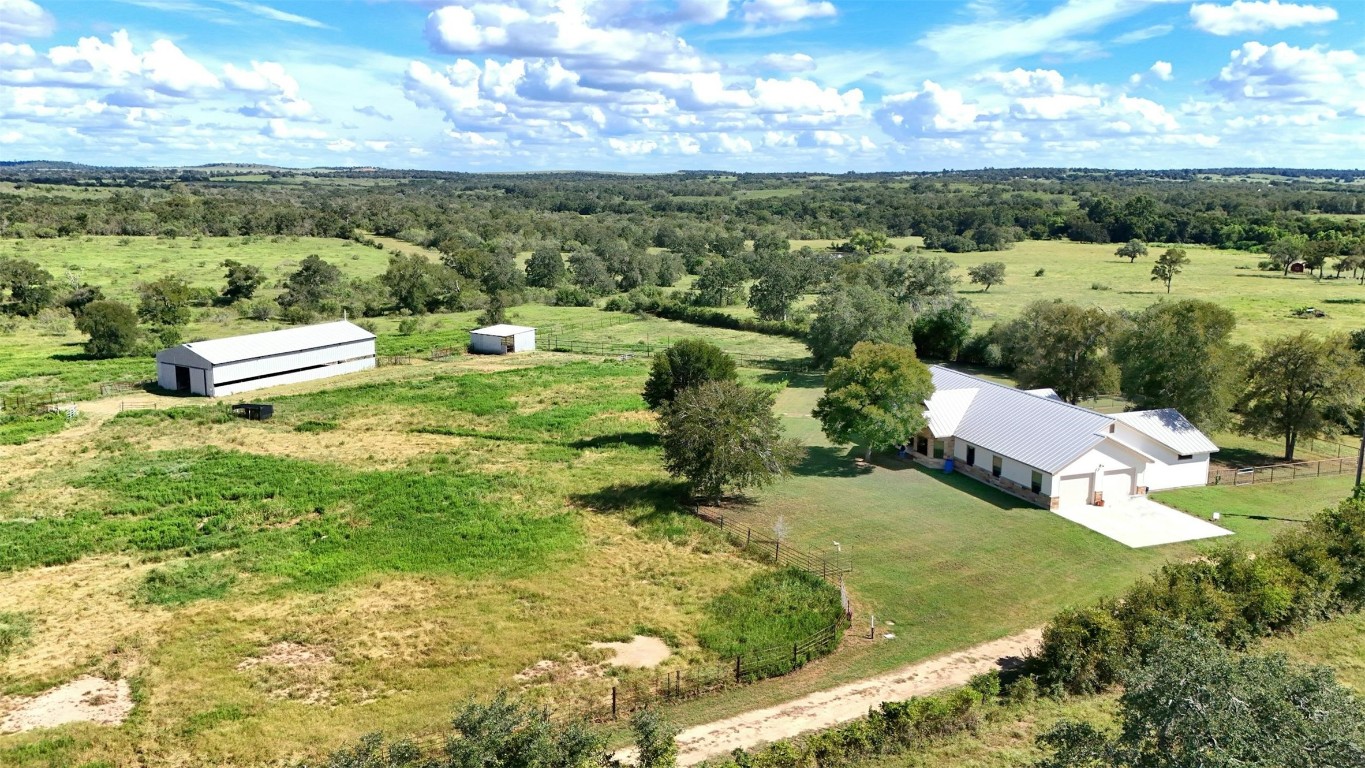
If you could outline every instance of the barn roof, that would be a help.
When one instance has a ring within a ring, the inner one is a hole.
[[[1176,410],[1168,408],[1163,409],[1131,412],[1116,414],[1115,419],[1170,448],[1178,454],[1185,455],[1218,451],[1219,447]]]
[[[337,321],[254,334],[187,343],[178,346],[215,365],[254,359],[374,339],[374,334],[352,323],[345,321]]]
[[[534,331],[536,328],[530,327],[506,324],[498,324],[478,329],[472,330],[470,334],[496,336],[502,337],[516,335],[521,333]]]
[[[931,366],[935,392],[927,404],[931,430],[937,438],[951,435],[1044,472],[1055,473],[1107,438],[1113,418],[1063,401],[1055,397],[1010,387],[939,366]]]

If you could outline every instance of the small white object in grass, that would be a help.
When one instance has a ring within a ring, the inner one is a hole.
[[[896,639],[896,634],[889,632],[883,634],[884,639]]]
[[[1217,521],[1221,520],[1221,512],[1212,512],[1212,520],[1216,522]]]
[[[895,621],[891,621],[887,620],[889,621],[885,621],[886,626],[891,627],[891,626],[895,626]]]

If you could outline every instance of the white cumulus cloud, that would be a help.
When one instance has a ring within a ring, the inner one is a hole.
[[[1237,0],[1229,5],[1219,5],[1215,3],[1194,3],[1189,10],[1190,18],[1196,28],[1214,35],[1225,36],[1260,32],[1334,21],[1338,18],[1338,12],[1329,6],[1288,3],[1282,3],[1277,0]]]
[[[1150,65],[1149,71],[1159,79],[1163,81],[1170,81],[1173,77],[1173,66],[1170,62],[1159,60]]]
[[[913,138],[965,132],[981,128],[977,121],[982,115],[979,105],[967,103],[960,91],[945,88],[933,81],[924,81],[920,91],[890,95],[884,98],[881,107],[876,114],[878,122],[887,133],[897,138]]]
[[[1219,90],[1234,99],[1260,99],[1284,102],[1331,102],[1346,97],[1351,90],[1358,89],[1360,84],[1350,85],[1351,79],[1361,73],[1361,59],[1355,52],[1346,50],[1331,50],[1320,47],[1300,48],[1283,43],[1267,46],[1257,42],[1247,42],[1231,53],[1230,63],[1223,67],[1213,84]]]
[[[54,17],[32,0],[0,0],[0,41],[12,41],[27,38],[47,36],[53,32],[55,25]]]
[[[833,17],[838,13],[833,3],[825,0],[750,0],[742,5],[742,15],[745,22],[754,25],[761,25],[791,23],[809,19]]]
[[[635,29],[628,24],[631,20],[600,13],[595,4],[581,0],[519,0],[502,4],[449,5],[432,11],[426,21],[426,40],[438,51],[459,54],[496,54],[514,57],[558,57],[568,66],[581,69],[628,70],[644,66],[661,71],[690,72],[709,68],[696,51],[677,35],[662,29]]]

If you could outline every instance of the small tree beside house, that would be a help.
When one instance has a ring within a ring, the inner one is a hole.
[[[824,432],[834,443],[845,444],[861,442],[865,445],[864,460],[870,460],[872,451],[907,440],[926,426],[924,414],[925,404],[934,391],[931,373],[917,358],[913,349],[893,344],[862,342],[854,347],[849,357],[836,359],[826,378],[826,392],[819,400],[813,414],[821,423]]]

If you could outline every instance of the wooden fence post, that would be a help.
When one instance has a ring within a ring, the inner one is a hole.
[[[612,698],[611,702],[612,714],[612,719],[617,721],[618,717],[617,692],[617,686],[612,686]]]
[[[745,550],[749,547],[751,539],[751,534],[752,532],[750,527],[746,527],[746,533]]]
[[[741,679],[741,662],[742,656],[737,655],[735,662],[735,679],[736,683],[739,683]]]
[[[798,665],[798,644],[794,642],[792,650],[792,665],[795,669]]]

